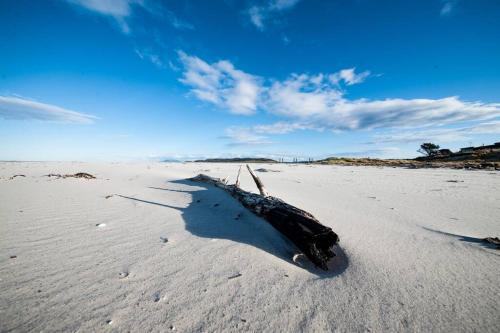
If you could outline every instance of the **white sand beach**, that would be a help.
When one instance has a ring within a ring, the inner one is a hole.
[[[174,163],[157,163],[1,162],[0,167],[0,332],[227,332],[231,331],[284,332],[500,332],[500,252],[478,240],[483,238],[500,236],[500,172],[438,169],[419,169],[318,166],[282,164],[252,166],[278,171],[258,173],[270,193],[312,214],[340,236],[339,246],[327,272],[315,268],[305,260],[291,261],[298,250],[269,224],[252,214],[221,189],[184,180],[200,173],[235,181],[238,164]],[[53,178],[46,174],[71,174],[86,171],[97,179]],[[242,188],[256,192],[256,187],[246,172],[242,177]]]

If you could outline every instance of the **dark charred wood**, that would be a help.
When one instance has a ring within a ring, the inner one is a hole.
[[[496,248],[498,250],[500,250],[500,239],[497,237],[488,237],[481,240],[484,242],[490,244]]]
[[[271,196],[265,196],[245,191],[234,185],[227,185],[219,179],[201,174],[189,180],[211,184],[224,190],[234,197],[248,209],[257,215],[263,218],[291,241],[318,267],[324,270],[328,270],[327,262],[336,255],[333,251],[333,246],[337,244],[339,240],[338,235],[330,228],[321,224],[312,214],[291,205],[278,198]]]

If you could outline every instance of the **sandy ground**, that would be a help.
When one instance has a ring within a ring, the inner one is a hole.
[[[477,238],[500,235],[500,172],[291,165],[253,165],[282,172],[258,173],[270,193],[312,213],[340,235],[340,246],[328,272],[318,271],[305,261],[292,262],[296,249],[264,221],[254,216],[221,190],[183,180],[202,172],[216,177],[230,176],[230,182],[234,181],[238,166],[233,164],[151,164],[28,163],[2,162],[0,169],[0,331],[130,332],[211,332],[243,330],[261,332],[397,332],[500,332],[500,252],[477,242]],[[48,178],[45,174],[87,172],[96,175],[96,180]],[[242,188],[256,191],[247,173],[242,178]],[[27,176],[8,179],[17,173]]]

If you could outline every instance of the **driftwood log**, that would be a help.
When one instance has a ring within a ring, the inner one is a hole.
[[[248,209],[257,215],[262,217],[290,240],[318,267],[324,270],[328,270],[327,262],[336,255],[333,251],[333,246],[337,244],[339,240],[338,235],[330,228],[321,224],[312,214],[291,205],[278,198],[268,195],[261,181],[253,172],[247,164],[247,168],[259,189],[260,195],[242,190],[239,186],[240,167],[235,185],[228,185],[225,181],[202,174],[189,179],[196,182],[201,182],[211,184],[224,190],[236,199]]]

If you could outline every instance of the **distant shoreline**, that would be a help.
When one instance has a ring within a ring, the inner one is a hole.
[[[500,170],[500,158],[497,156],[472,156],[461,160],[441,158],[392,159],[358,158],[332,157],[320,160],[314,161],[280,162],[272,159],[260,158],[218,158],[192,161],[199,163],[252,163],[293,164],[339,165],[346,166],[367,166],[390,167],[399,167],[416,169],[423,168],[438,168],[461,169],[499,170]]]
[[[280,163],[277,161],[272,159],[266,158],[257,158],[250,157],[246,158],[212,158],[200,160],[196,160],[192,162],[220,163]]]

